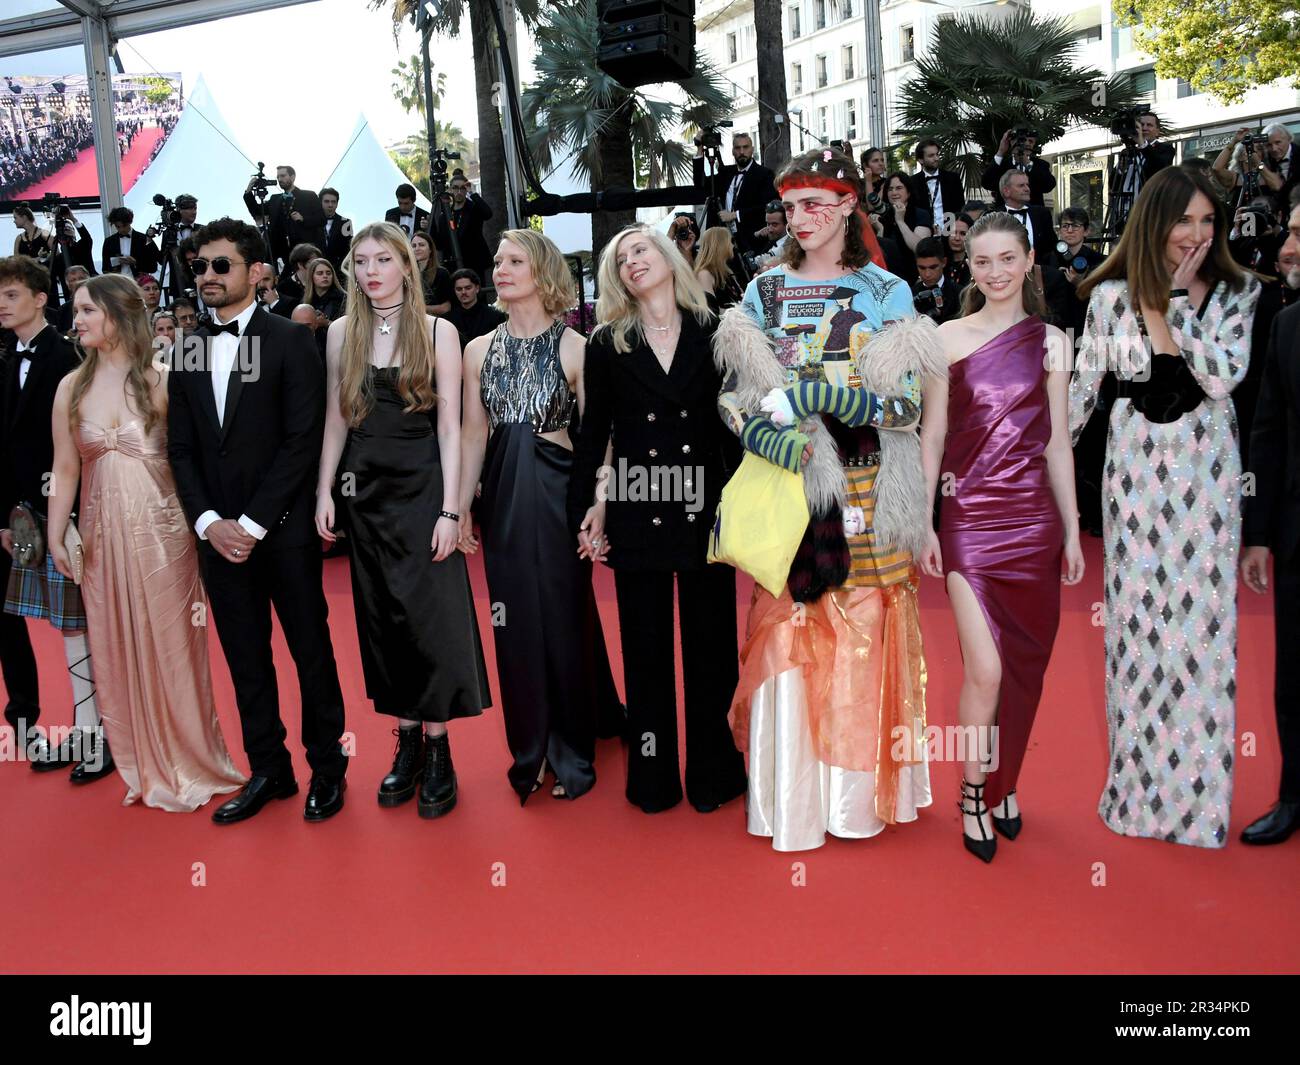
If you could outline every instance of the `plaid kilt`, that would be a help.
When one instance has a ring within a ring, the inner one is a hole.
[[[48,551],[45,556],[43,567],[34,569],[15,565],[11,567],[4,609],[5,613],[26,617],[48,619],[55,628],[66,633],[82,633],[88,628],[80,587],[59,573]]]

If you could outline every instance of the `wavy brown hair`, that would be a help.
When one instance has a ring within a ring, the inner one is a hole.
[[[1166,247],[1171,230],[1185,214],[1196,192],[1202,193],[1212,205],[1214,216],[1214,238],[1197,276],[1213,288],[1219,282],[1226,282],[1232,291],[1240,291],[1249,274],[1232,259],[1228,245],[1229,222],[1226,207],[1205,175],[1189,168],[1167,166],[1144,184],[1132,208],[1119,243],[1109,257],[1078,286],[1078,297],[1085,301],[1097,285],[1106,280],[1124,280],[1127,284],[1130,303],[1134,306],[1147,306],[1163,314],[1167,309],[1173,277],[1166,260]]]
[[[117,339],[130,358],[128,371],[123,384],[129,409],[133,407],[143,419],[145,432],[149,433],[162,421],[166,413],[153,403],[150,373],[157,373],[153,336],[142,293],[135,281],[119,274],[105,274],[88,279],[81,288],[112,324]],[[79,423],[80,402],[93,381],[100,359],[99,349],[83,349],[79,340],[77,346],[83,360],[75,373],[70,399],[69,414],[70,427],[75,434]]]
[[[838,150],[818,148],[795,157],[783,167],[776,178],[775,184],[778,190],[787,182],[798,183],[803,178],[811,188],[827,177],[843,172],[843,177],[837,179],[862,188],[862,176],[857,166],[849,156]],[[858,207],[848,218],[840,263],[847,271],[860,269],[872,261],[872,249],[864,235],[864,228],[870,230],[870,224],[859,200]],[[797,269],[803,264],[805,253],[796,238],[786,241],[780,261],[782,265]],[[874,245],[874,232],[870,240]]]
[[[403,305],[396,319],[397,329],[396,345],[401,357],[397,389],[405,403],[404,414],[431,410],[437,398],[434,385],[436,356],[413,250],[403,230],[392,222],[374,222],[355,232],[348,254],[349,263],[361,241],[371,239],[385,246],[403,266]],[[339,371],[339,396],[341,412],[349,426],[359,426],[374,405],[369,370],[373,354],[374,313],[370,299],[360,284],[354,267],[348,271],[348,288],[343,342]]]
[[[967,262],[974,257],[973,242],[991,233],[1011,233],[1027,257],[1031,250],[1027,228],[1011,215],[1004,212],[989,212],[982,215],[969,229],[966,235],[965,251]],[[1022,277],[1022,305],[1027,314],[1043,317],[1046,313],[1045,301],[1029,277]],[[965,317],[983,308],[987,301],[985,296],[973,279],[961,292],[961,316]]]

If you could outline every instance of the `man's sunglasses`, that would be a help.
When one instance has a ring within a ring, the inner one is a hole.
[[[215,274],[224,275],[228,273],[233,265],[247,265],[246,261],[240,260],[233,260],[224,256],[209,260],[202,258],[195,258],[191,264],[191,270],[195,276],[200,276],[206,273],[210,267]]]

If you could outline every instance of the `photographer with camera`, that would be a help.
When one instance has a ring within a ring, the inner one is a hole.
[[[960,293],[947,275],[948,256],[946,242],[942,237],[930,236],[919,241],[915,250],[916,277],[911,284],[914,307],[918,315],[928,315],[938,325],[960,315]]]
[[[267,180],[262,174],[259,163],[259,173],[254,175],[245,191],[245,201],[255,221],[260,221],[264,213],[273,258],[279,261],[285,260],[294,246],[308,242],[319,247],[324,243],[324,214],[317,192],[296,187],[296,171],[291,165],[276,166],[276,182],[280,190],[279,194],[267,197],[264,209],[256,203],[255,190],[264,187]]]
[[[782,255],[788,240],[788,229],[786,212],[781,200],[772,200],[766,205],[765,226],[754,235],[770,242],[770,248],[764,255],[756,257],[757,273],[771,265]]]
[[[456,172],[450,179],[442,210],[435,213],[435,242],[443,261],[450,270],[458,245],[459,249],[459,261],[455,262],[455,268],[471,268],[483,278],[490,278],[493,270],[493,257],[483,233],[484,223],[493,217],[492,208],[482,196],[472,191],[468,178],[462,173]],[[459,158],[453,153],[447,153],[447,158]],[[451,240],[454,231],[456,241]]]
[[[63,288],[63,300],[68,301],[73,298],[64,281],[67,269],[74,265],[82,265],[93,276],[95,272],[93,261],[93,241],[87,228],[75,218],[71,207],[66,204],[59,204],[53,208],[51,228],[51,253],[52,271]]]
[[[721,224],[730,228],[737,250],[761,255],[771,247],[767,240],[756,236],[757,231],[762,228],[767,204],[777,196],[773,171],[755,161],[753,140],[747,133],[735,132],[732,137],[732,164],[720,164],[717,152],[721,136],[717,129],[704,130],[695,139],[697,154],[693,164],[694,187],[707,196],[705,229]]]
[[[1027,175],[1029,182],[1029,203],[1038,207],[1045,207],[1045,194],[1056,188],[1056,180],[1047,163],[1037,156],[1038,140],[1036,132],[1028,127],[1018,127],[1003,133],[992,162],[984,171],[981,177],[981,187],[993,193],[996,207],[1004,206],[999,182],[1007,171],[1016,170]]]
[[[1240,265],[1263,275],[1275,276],[1278,247],[1285,236],[1278,222],[1272,207],[1272,200],[1266,195],[1262,194],[1253,201],[1234,210],[1233,224],[1228,236],[1229,251],[1233,259]]]
[[[914,155],[920,167],[912,179],[916,188],[926,194],[932,209],[932,233],[946,232],[945,213],[955,216],[960,213],[965,197],[962,179],[956,172],[940,169],[941,154],[938,142],[932,139],[923,139],[916,145]]]
[[[698,225],[694,217],[687,213],[677,213],[668,229],[669,237],[688,264],[694,268],[696,248],[700,239],[700,233]]]
[[[1110,128],[1111,134],[1120,139],[1124,146],[1113,158],[1109,178],[1110,212],[1105,228],[1113,233],[1122,231],[1133,204],[1145,183],[1158,171],[1172,165],[1175,146],[1159,140],[1160,126],[1158,118],[1147,108],[1134,108],[1118,114]]]
[[[159,267],[159,250],[147,236],[133,228],[134,212],[124,206],[119,206],[109,212],[108,221],[115,231],[104,238],[101,255],[102,273],[119,273],[132,278],[140,274],[153,274]]]
[[[1214,174],[1226,188],[1240,190],[1236,202],[1238,208],[1247,205],[1261,194],[1268,195],[1273,201],[1274,208],[1284,215],[1290,212],[1290,193],[1300,180],[1300,162],[1289,131],[1284,125],[1274,123],[1259,132],[1246,127],[1238,130],[1229,144],[1225,146],[1213,164]]]
[[[160,220],[146,230],[145,235],[150,241],[160,235],[159,259],[164,275],[161,279],[174,299],[193,287],[194,283],[181,250],[197,229],[198,200],[193,195],[180,194],[174,202],[159,193],[152,196],[152,202],[160,208]]]

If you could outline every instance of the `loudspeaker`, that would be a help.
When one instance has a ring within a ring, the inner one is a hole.
[[[627,88],[654,83],[679,80],[694,74],[695,33],[693,0],[670,0],[663,2],[648,0],[598,0],[599,37],[597,66]]]

